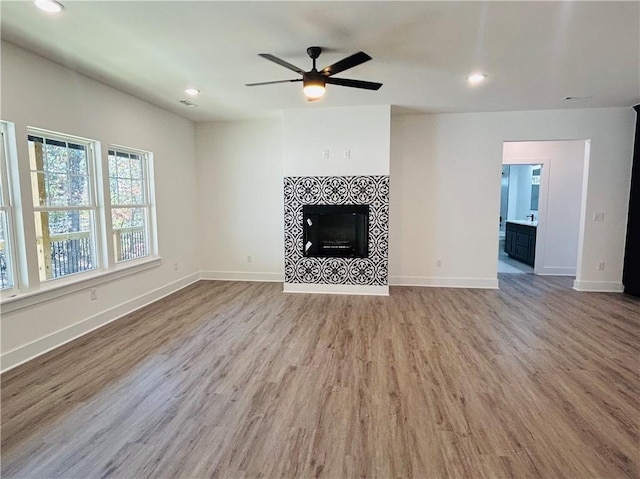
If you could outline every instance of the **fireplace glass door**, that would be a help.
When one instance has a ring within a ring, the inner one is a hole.
[[[303,253],[305,257],[351,257],[364,258],[368,257],[369,215],[369,205],[304,205],[303,210]]]

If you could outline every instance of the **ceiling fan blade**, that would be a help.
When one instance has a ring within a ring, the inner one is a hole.
[[[282,66],[300,74],[305,74],[305,71],[300,68],[277,57],[271,54],[261,53],[258,55],[260,56]]]
[[[364,81],[358,80],[338,78],[329,77],[325,79],[326,84],[331,84],[348,87],[372,90],[378,90],[382,85],[382,83]]]
[[[245,84],[245,86],[256,86],[274,84],[283,83],[296,82],[300,82],[303,80],[301,79],[292,79],[290,80],[284,80],[274,81],[262,82]]]
[[[335,63],[322,69],[320,73],[325,76],[331,76],[335,74],[339,73],[345,70],[352,68],[365,62],[371,60],[371,57],[367,54],[363,52],[358,52]]]

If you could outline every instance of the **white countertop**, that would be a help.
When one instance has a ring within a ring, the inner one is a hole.
[[[512,223],[521,225],[525,225],[530,226],[537,227],[538,222],[537,221],[523,220],[508,220],[507,223]]]

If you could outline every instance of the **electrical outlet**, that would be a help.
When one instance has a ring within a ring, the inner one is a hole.
[[[176,272],[179,268],[179,266],[178,262],[175,262],[174,265],[174,269]]]
[[[330,155],[330,153],[328,149],[323,149],[322,152],[322,159],[329,159]]]
[[[247,263],[252,263],[252,258],[249,254],[247,257]]]
[[[605,269],[605,263],[603,262],[598,262],[597,265],[597,270],[600,271],[604,271]]]
[[[593,221],[596,222],[603,222],[604,220],[604,212],[595,212],[593,215]]]
[[[93,301],[97,300],[97,291],[95,288],[91,288],[90,291],[90,297],[91,301]]]
[[[345,149],[347,150],[344,150],[343,158],[345,159],[349,159],[351,158],[351,154],[349,149]]]
[[[442,266],[442,260],[440,259],[439,258],[436,262],[436,267],[441,268]]]

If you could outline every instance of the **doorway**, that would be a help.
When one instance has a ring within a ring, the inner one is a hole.
[[[554,275],[575,276],[578,265],[579,240],[584,221],[585,198],[584,194],[585,186],[583,181],[588,167],[588,140],[560,140],[556,141],[523,141],[503,143],[503,176],[509,171],[508,181],[503,177],[503,184],[508,183],[507,193],[501,192],[501,196],[513,202],[515,196],[521,199],[513,209],[508,202],[505,213],[502,204],[500,212],[504,226],[504,233],[500,230],[500,252],[498,256],[498,272],[505,272],[504,262],[516,269],[541,275]],[[509,222],[517,237],[517,245],[509,244]],[[535,237],[535,244],[527,250],[524,243]],[[519,258],[518,264],[505,261],[505,251],[509,259]],[[528,261],[533,270],[525,268]],[[521,166],[524,170],[513,170]],[[533,251],[532,257],[526,256]],[[517,183],[517,192],[513,189]],[[535,206],[537,196],[537,212]]]

